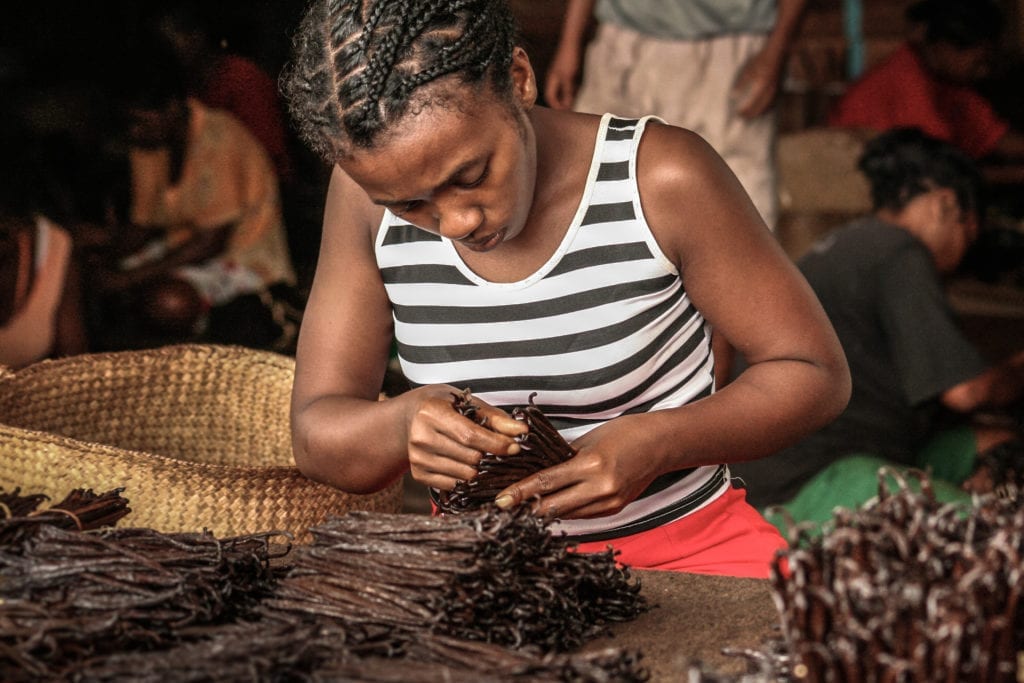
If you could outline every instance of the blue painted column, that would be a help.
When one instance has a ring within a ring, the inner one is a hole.
[[[865,61],[865,49],[863,33],[863,9],[862,0],[843,0],[843,14],[844,36],[847,43],[846,66],[846,76],[850,81],[860,76],[864,69]]]

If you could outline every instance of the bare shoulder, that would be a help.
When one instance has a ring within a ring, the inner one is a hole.
[[[674,193],[689,191],[699,191],[710,183],[729,182],[730,171],[725,163],[710,145],[698,134],[687,129],[652,120],[646,125],[639,145],[637,161],[638,175],[641,191],[645,190],[652,194],[667,191]]]
[[[644,215],[663,251],[679,265],[686,254],[693,254],[703,245],[709,245],[723,239],[739,238],[743,233],[767,231],[753,203],[725,161],[701,136],[687,129],[652,121],[645,128],[637,153],[637,182]]]

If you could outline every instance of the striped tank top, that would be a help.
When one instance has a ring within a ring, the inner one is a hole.
[[[617,416],[680,406],[710,395],[714,389],[709,326],[690,301],[674,264],[661,252],[642,213],[636,179],[636,152],[647,118],[625,120],[606,114],[602,119],[582,200],[561,244],[543,266],[522,281],[496,283],[481,278],[464,263],[450,240],[421,230],[386,211],[375,245],[376,257],[393,311],[398,356],[404,375],[412,386],[442,383],[469,389],[481,400],[507,410],[525,404],[535,391],[535,403],[569,442]],[[727,467],[708,465],[661,475],[633,502],[614,515],[594,519],[558,521],[551,527],[579,542],[605,540],[632,534],[671,522],[708,504],[729,487]]]

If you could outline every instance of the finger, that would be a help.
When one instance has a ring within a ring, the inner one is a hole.
[[[451,491],[458,485],[468,480],[439,474],[419,473],[414,472],[413,477],[416,481],[426,486],[442,491]]]
[[[515,420],[502,411],[491,406],[481,405],[477,415],[483,419],[483,425],[449,408],[440,414],[422,422],[414,425],[414,434],[410,440],[413,445],[422,447],[425,451],[449,454],[459,461],[476,465],[484,452],[494,453],[500,455],[511,455],[519,452],[520,447],[513,437],[493,430],[489,424],[493,420]],[[509,429],[505,422],[500,421],[504,428]],[[525,425],[519,428],[521,432],[526,429]]]
[[[518,506],[523,502],[537,496],[542,498],[555,492],[572,482],[562,482],[559,477],[559,467],[557,466],[539,471],[506,488],[495,497],[495,505],[502,509],[508,509]]]
[[[469,480],[477,475],[479,463],[483,455],[479,452],[454,444],[451,450],[441,452],[416,448],[410,450],[409,457],[410,467],[417,479],[423,476],[438,476],[461,480]]]
[[[524,422],[517,420],[503,410],[487,405],[479,407],[478,414],[486,418],[486,426],[491,430],[500,434],[511,437],[520,436],[528,432],[529,428]]]

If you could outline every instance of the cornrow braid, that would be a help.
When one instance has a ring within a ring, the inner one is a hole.
[[[281,87],[301,137],[312,149],[331,162],[353,149],[374,147],[393,123],[402,118],[425,86],[451,75],[464,84],[487,84],[502,97],[509,93],[512,52],[517,40],[514,18],[505,0],[312,0],[294,34],[292,58],[282,76]]]

